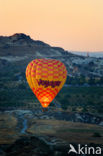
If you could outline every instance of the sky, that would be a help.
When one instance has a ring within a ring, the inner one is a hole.
[[[103,51],[103,0],[0,0],[0,35],[5,36],[13,35],[15,33],[24,33],[31,36],[34,40],[41,40],[53,46],[58,46],[64,48],[65,50],[72,51]]]

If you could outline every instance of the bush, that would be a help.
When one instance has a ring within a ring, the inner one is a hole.
[[[101,137],[101,134],[97,132],[96,131],[93,135],[93,137]]]

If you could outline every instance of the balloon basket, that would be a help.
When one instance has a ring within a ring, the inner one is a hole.
[[[42,108],[42,112],[47,112],[48,110],[48,108]]]

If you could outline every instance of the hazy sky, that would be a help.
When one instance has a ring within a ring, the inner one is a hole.
[[[41,40],[53,46],[60,46],[67,50],[82,51],[103,51],[103,0],[0,0],[0,35],[11,35],[15,33],[26,33],[26,34],[31,36],[32,38],[37,40]]]

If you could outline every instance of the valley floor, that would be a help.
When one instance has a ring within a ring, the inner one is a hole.
[[[10,144],[12,143],[22,136],[27,135],[33,135],[46,137],[45,136],[51,137],[52,136],[61,140],[65,141],[69,143],[79,143],[86,144],[90,143],[103,144],[103,125],[97,124],[99,125],[94,124],[90,124],[81,122],[78,121],[80,120],[74,121],[76,122],[70,121],[73,119],[63,120],[62,120],[58,118],[58,120],[52,115],[49,116],[48,113],[40,112],[36,116],[35,112],[28,110],[15,110],[11,111],[8,111],[0,112],[0,144]],[[68,113],[68,118],[72,117],[69,114]]]

